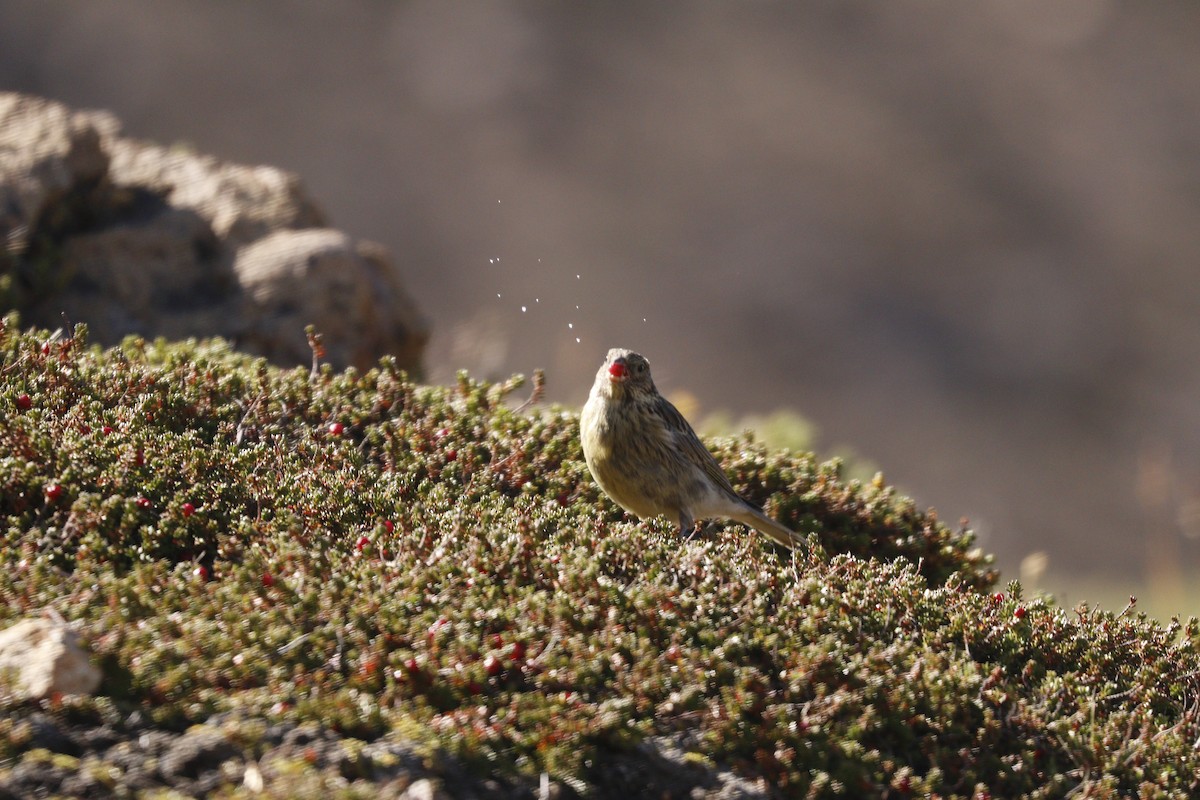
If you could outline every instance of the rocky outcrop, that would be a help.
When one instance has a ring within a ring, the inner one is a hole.
[[[93,341],[113,345],[129,334],[174,338],[223,336],[239,347],[282,364],[308,363],[312,357],[303,328],[311,323],[323,335],[327,360],[337,366],[369,367],[382,356],[393,355],[403,368],[418,370],[429,327],[403,286],[398,270],[381,246],[355,240],[332,228],[294,175],[272,167],[231,164],[209,156],[122,137],[118,120],[106,113],[73,111],[55,102],[18,94],[0,94],[0,308],[19,308],[26,322],[53,328],[76,322],[87,322]]]

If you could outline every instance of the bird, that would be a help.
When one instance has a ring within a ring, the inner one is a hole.
[[[698,519],[727,518],[750,526],[784,546],[792,549],[802,542],[800,535],[766,515],[762,510],[737,494],[718,462],[705,447],[679,410],[659,393],[653,381],[646,357],[625,348],[612,348],[599,369],[580,418],[581,444],[589,471],[600,488],[622,508],[642,520],[665,515],[679,525],[681,535],[692,531]]]

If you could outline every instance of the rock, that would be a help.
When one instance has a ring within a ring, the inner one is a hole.
[[[0,186],[0,225],[6,230],[17,228],[31,229],[52,204],[70,193],[97,186],[107,174],[109,159],[101,146],[100,134],[91,118],[83,118],[61,105],[39,98],[11,93],[0,93],[0,174],[4,179]]]
[[[737,774],[730,770],[703,760],[688,758],[697,745],[693,731],[670,735],[649,737],[632,750],[612,755],[603,770],[596,772],[594,789],[602,796],[628,796],[632,795],[707,798],[714,800],[767,800],[778,795],[769,786]]]
[[[247,317],[252,321],[239,341],[248,350],[264,354],[273,349],[289,360],[301,362],[312,359],[304,328],[311,322],[325,338],[327,358],[332,362],[370,368],[381,352],[394,355],[401,364],[416,363],[427,339],[427,327],[378,247],[356,243],[343,233],[331,229],[280,230],[240,250],[233,268],[256,310]]]
[[[401,800],[450,800],[449,796],[442,787],[439,781],[427,778],[420,778],[410,784],[401,796]]]
[[[271,167],[231,164],[210,156],[123,137],[117,120],[107,113],[73,111],[57,102],[0,92],[0,310],[16,305],[27,322],[55,329],[74,322],[88,323],[92,341],[111,346],[130,334],[177,339],[218,335],[282,365],[309,364],[312,357],[303,328],[312,323],[322,335],[329,364],[370,368],[383,356],[393,356],[402,368],[418,372],[429,328],[404,288],[397,269],[383,248],[332,230],[296,175]]]
[[[203,335],[231,335],[230,321],[241,318],[245,305],[229,263],[207,222],[192,210],[162,207],[148,214],[140,214],[99,230],[82,233],[64,240],[61,249],[61,269],[73,277],[66,291],[54,292],[27,307],[27,316],[48,326],[62,325],[62,319],[87,322],[92,340],[113,344],[130,334],[176,338]]]
[[[251,242],[276,230],[327,226],[326,220],[313,201],[304,194],[298,176],[273,167],[231,164],[180,148],[167,148],[138,140],[114,138],[107,143],[111,156],[110,177],[119,186],[136,186],[160,196],[171,207],[193,211],[207,221],[216,237],[233,247]]]
[[[0,785],[0,799],[6,800],[10,797],[16,798],[49,797],[60,796],[60,789],[75,771],[71,766],[57,763],[51,759],[25,760],[13,767]]]
[[[114,796],[111,787],[113,776],[105,770],[100,760],[93,757],[82,760],[76,769],[62,781],[59,790],[64,797],[77,798],[105,798]]]
[[[332,787],[342,787],[332,794],[391,799],[495,798],[501,800],[535,797],[565,798],[577,796],[571,790],[546,778],[532,784],[479,775],[450,754],[393,734],[369,743],[348,738],[334,730],[309,724],[277,723],[235,712],[222,712],[184,731],[154,728],[137,714],[96,725],[94,719],[69,715],[61,720],[39,710],[26,708],[27,718],[14,720],[12,742],[25,742],[0,765],[0,799],[33,797],[234,796],[263,793],[267,797],[310,797]],[[275,727],[269,738],[261,734]]]
[[[159,761],[159,771],[165,778],[197,778],[204,770],[217,766],[238,752],[224,735],[217,731],[201,726],[170,743]]]
[[[156,768],[159,753],[141,745],[141,741],[120,741],[104,753],[104,762],[120,775],[122,784],[135,792],[148,790],[160,785],[159,777]],[[160,748],[165,749],[166,743]]]
[[[48,242],[87,224],[91,209],[103,204],[109,159],[101,144],[101,135],[93,119],[80,117],[61,105],[39,98],[10,93],[0,93],[0,275],[11,270],[21,257],[28,257],[29,261],[20,272],[20,281],[39,291],[48,288],[37,284],[36,261]],[[0,291],[0,301],[25,287],[9,286],[7,291]]]
[[[51,752],[67,754],[71,756],[80,756],[83,751],[78,741],[71,735],[69,728],[44,713],[39,712],[32,715],[26,722],[28,734],[28,743],[30,747],[40,748]]]
[[[34,699],[45,698],[55,694],[73,694],[90,695],[100,685],[101,672],[91,664],[87,653],[79,645],[73,631],[66,625],[42,619],[30,619],[19,622],[0,632],[0,669],[12,670],[16,677],[14,688],[19,696]]]

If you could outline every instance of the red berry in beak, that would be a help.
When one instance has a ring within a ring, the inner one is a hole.
[[[611,377],[617,380],[623,380],[627,374],[627,368],[623,361],[616,361],[609,366],[608,370]]]

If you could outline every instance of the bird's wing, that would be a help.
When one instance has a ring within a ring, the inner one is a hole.
[[[703,444],[683,415],[667,399],[661,398],[661,410],[666,434],[674,439],[675,448],[693,463],[701,467],[714,484],[735,498],[741,499],[734,490],[721,466]]]

